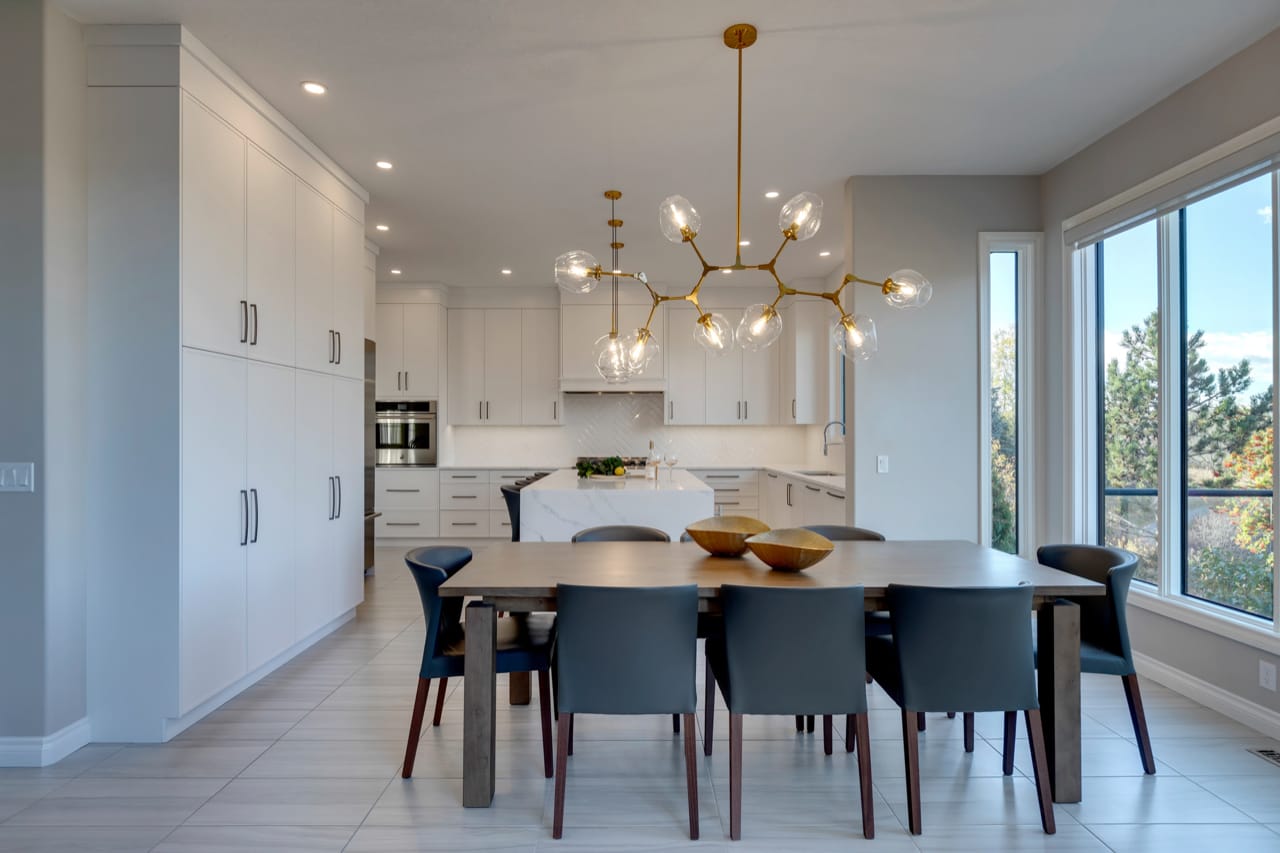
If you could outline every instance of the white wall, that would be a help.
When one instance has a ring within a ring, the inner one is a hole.
[[[934,285],[932,301],[922,309],[903,311],[887,306],[877,288],[854,284],[853,309],[874,319],[878,331],[879,354],[848,371],[851,444],[846,463],[857,523],[881,531],[890,538],[979,540],[979,406],[985,395],[979,387],[978,238],[979,231],[1036,231],[1040,222],[1039,180],[1033,176],[984,177],[886,176],[849,179],[851,237],[850,268],[864,278],[881,279],[903,267],[920,270]],[[889,455],[889,474],[876,474],[876,455]]]

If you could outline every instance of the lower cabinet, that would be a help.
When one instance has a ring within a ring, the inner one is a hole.
[[[822,524],[846,524],[845,493],[772,471],[766,471],[762,473],[763,510],[762,520],[774,528],[795,527]]]
[[[690,472],[714,489],[715,515],[743,515],[753,517],[760,517],[759,472],[753,469],[689,469]]]
[[[378,468],[375,472],[375,509],[382,514],[375,520],[375,534],[378,539],[413,538],[433,538],[439,536],[439,505],[440,475],[438,470],[407,468]]]

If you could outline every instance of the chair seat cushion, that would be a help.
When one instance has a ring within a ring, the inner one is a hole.
[[[497,672],[516,672],[544,669],[549,666],[551,641],[554,630],[555,618],[553,614],[515,614],[510,618],[497,619]],[[442,656],[452,658],[462,658],[466,652],[466,638],[462,625],[455,625],[443,645]]]
[[[1081,641],[1081,673],[1089,673],[1122,676],[1134,674],[1135,670],[1121,655],[1112,653],[1086,641]],[[1037,650],[1037,666],[1038,662],[1038,648]]]

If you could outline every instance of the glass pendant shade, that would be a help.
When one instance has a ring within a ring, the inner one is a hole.
[[[824,202],[819,195],[809,192],[802,192],[785,203],[781,209],[779,216],[779,227],[784,233],[794,228],[794,240],[803,241],[815,236],[820,227]]]
[[[782,333],[782,317],[771,305],[761,303],[749,306],[745,311],[736,331],[736,339],[739,346],[754,351],[766,348],[775,342]]]
[[[835,322],[832,327],[831,336],[833,346],[849,361],[868,360],[877,351],[877,337],[874,321],[867,315],[846,315]]]
[[[701,227],[701,218],[688,199],[677,194],[664,199],[659,208],[659,221],[662,232],[670,242],[679,243],[697,235]]]
[[[633,376],[644,371],[660,353],[660,347],[652,333],[644,329],[637,329],[628,334],[621,339],[621,345],[624,350],[627,364]]]
[[[897,287],[884,295],[886,302],[893,307],[902,308],[910,308],[921,307],[930,301],[932,293],[932,285],[924,276],[915,270],[903,269],[893,273],[890,278]]]
[[[621,338],[611,334],[606,334],[597,339],[594,346],[596,368],[601,377],[609,384],[618,384],[625,383],[630,378],[631,373],[626,356],[626,351]]]
[[[597,285],[598,279],[592,274],[599,265],[595,257],[588,252],[576,250],[561,254],[555,260],[555,282],[562,291],[573,294],[583,294],[591,292]]]
[[[698,318],[694,333],[695,339],[707,352],[713,355],[722,355],[730,350],[733,342],[733,330],[727,319],[722,315],[714,313],[707,313]]]

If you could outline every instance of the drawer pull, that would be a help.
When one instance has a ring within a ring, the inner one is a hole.
[[[453,495],[452,498],[455,499],[476,499],[480,496],[476,495]]]
[[[387,522],[385,526],[392,527],[390,526],[401,527],[413,527],[420,526],[420,523],[416,522]]]
[[[715,489],[716,493],[725,492],[738,492],[741,490],[737,488],[727,488],[721,487]]]
[[[840,500],[844,500],[845,496],[840,494],[834,493],[828,491],[827,494],[829,496]]]
[[[477,475],[470,475],[450,474],[452,475],[447,475],[450,480],[472,480],[477,479]]]
[[[734,474],[707,474],[704,479],[730,479],[734,480],[741,479],[740,475]]]
[[[450,522],[451,526],[456,527],[460,526],[467,527],[473,527],[478,526],[478,522]]]
[[[418,488],[388,488],[384,490],[389,493],[418,493],[422,490]]]
[[[821,489],[815,486],[805,485],[805,488],[810,491],[817,492],[821,491]]]
[[[735,506],[739,505],[739,501],[718,501],[715,503],[719,506]]]

